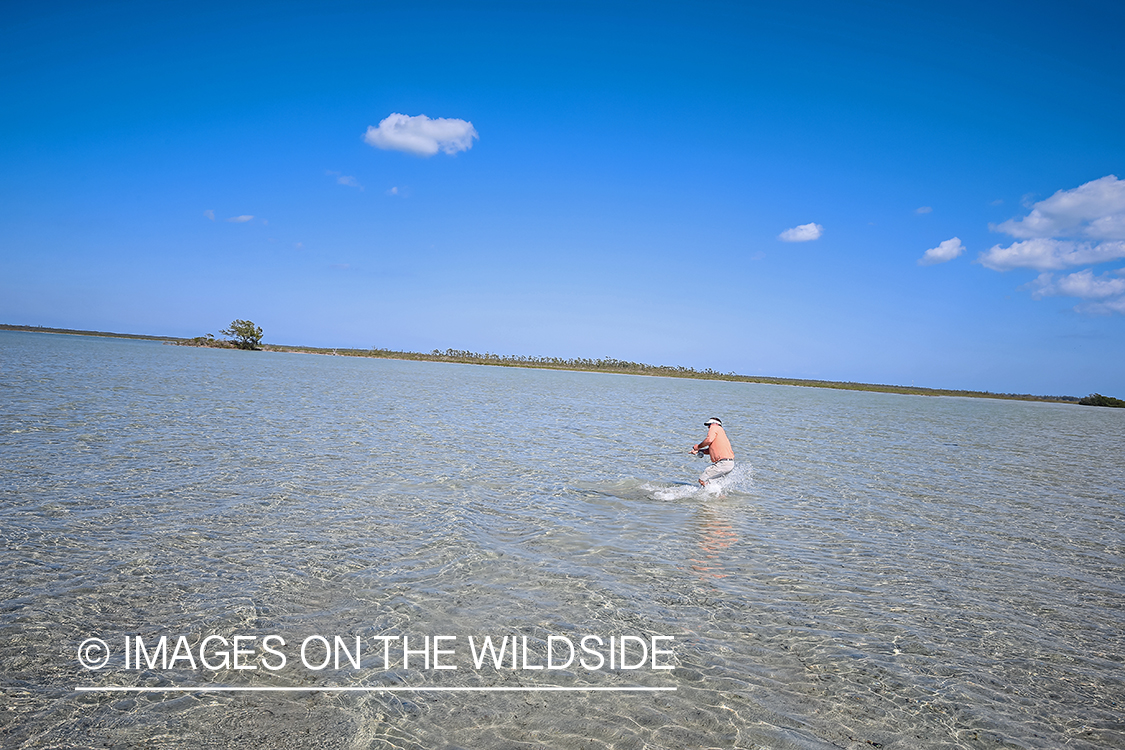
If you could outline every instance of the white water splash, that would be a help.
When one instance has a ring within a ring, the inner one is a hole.
[[[693,497],[703,498],[720,497],[731,491],[740,492],[748,492],[752,489],[754,469],[750,463],[738,463],[731,473],[709,482],[707,486],[703,486],[687,484],[663,485],[645,484],[640,487],[653,499],[665,501],[680,500]]]

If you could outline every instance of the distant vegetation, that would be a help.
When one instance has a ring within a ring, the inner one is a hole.
[[[172,342],[179,345],[190,346],[198,346],[216,348],[227,348],[232,349],[237,348],[234,343],[223,339],[218,339],[212,334],[209,333],[202,336],[199,336],[188,339],[182,339]]]
[[[265,345],[266,350],[380,358],[533,368],[600,372],[784,385],[881,392],[912,395],[951,396],[1076,403],[1078,397],[1064,396],[1044,396],[959,390],[950,390],[890,385],[738,375],[732,372],[722,373],[709,368],[704,370],[675,366],[652,365],[609,358],[592,359],[584,358],[567,359],[552,357],[535,357],[474,352],[454,349],[436,350],[426,353],[397,351],[375,347],[369,350],[357,349],[334,349],[292,346]]]
[[[175,337],[107,332],[34,326],[0,324],[0,330],[49,333],[100,337],[134,339],[170,342],[177,342],[186,340]]]
[[[192,338],[179,340],[175,342],[180,345],[209,347],[214,348],[228,348],[250,350],[260,350],[263,330],[248,320],[237,319],[226,329],[220,330],[220,334],[230,337],[229,339],[218,339],[210,333]]]
[[[256,350],[260,348],[263,335],[262,328],[247,320],[235,319],[228,328],[219,332],[224,335],[230,337],[230,341],[239,349]]]
[[[1114,407],[1122,408],[1125,407],[1125,400],[1123,400],[1094,393],[1078,401],[1079,405]]]
[[[169,337],[109,333],[25,326],[0,325],[0,330],[18,330],[157,340],[173,344],[222,348],[243,348],[279,352],[291,352],[484,365],[599,372],[771,384],[932,396],[954,396],[1086,404],[1090,405],[1125,406],[1125,401],[1095,394],[1081,400],[1071,396],[1055,396],[940,389],[864,383],[738,375],[732,372],[725,373],[712,370],[639,363],[609,358],[579,358],[535,357],[474,352],[454,349],[433,350],[429,353],[398,351],[374,347],[370,349],[345,349],[261,344],[262,329],[249,321],[237,320],[219,333],[233,338],[229,340],[220,339],[211,334],[188,339]]]

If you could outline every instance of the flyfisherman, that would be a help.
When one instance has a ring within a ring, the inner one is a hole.
[[[708,428],[707,437],[701,442],[693,446],[690,452],[693,456],[701,453],[710,457],[712,462],[699,477],[700,486],[706,486],[708,482],[731,472],[734,467],[734,455],[731,445],[723,428],[721,419],[713,417],[704,422],[704,426]]]

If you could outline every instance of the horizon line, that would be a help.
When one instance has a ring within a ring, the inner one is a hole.
[[[702,380],[713,380],[888,393],[902,395],[960,397],[1075,404],[1082,399],[1077,396],[985,391],[965,389],[879,383],[740,374],[675,366],[630,362],[609,357],[596,359],[582,358],[533,357],[522,355],[504,355],[447,349],[427,353],[386,349],[375,346],[363,349],[343,346],[314,346],[262,343],[259,350],[269,352],[325,354],[419,361],[450,362],[467,364],[524,367],[531,369],[551,369],[684,378]],[[190,338],[147,334],[136,334],[0,323],[0,330],[58,333],[74,335],[159,341],[181,345],[211,347],[202,335]],[[620,368],[592,367],[579,364],[583,360],[590,363],[603,362],[624,366]],[[214,339],[217,344],[226,339]]]

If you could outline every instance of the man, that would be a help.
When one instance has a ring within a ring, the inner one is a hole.
[[[699,453],[707,455],[711,458],[712,463],[699,477],[700,486],[706,486],[708,482],[731,472],[734,467],[734,454],[730,443],[723,428],[721,419],[713,417],[707,420],[704,424],[709,430],[705,440],[694,446],[690,452],[693,456]]]

